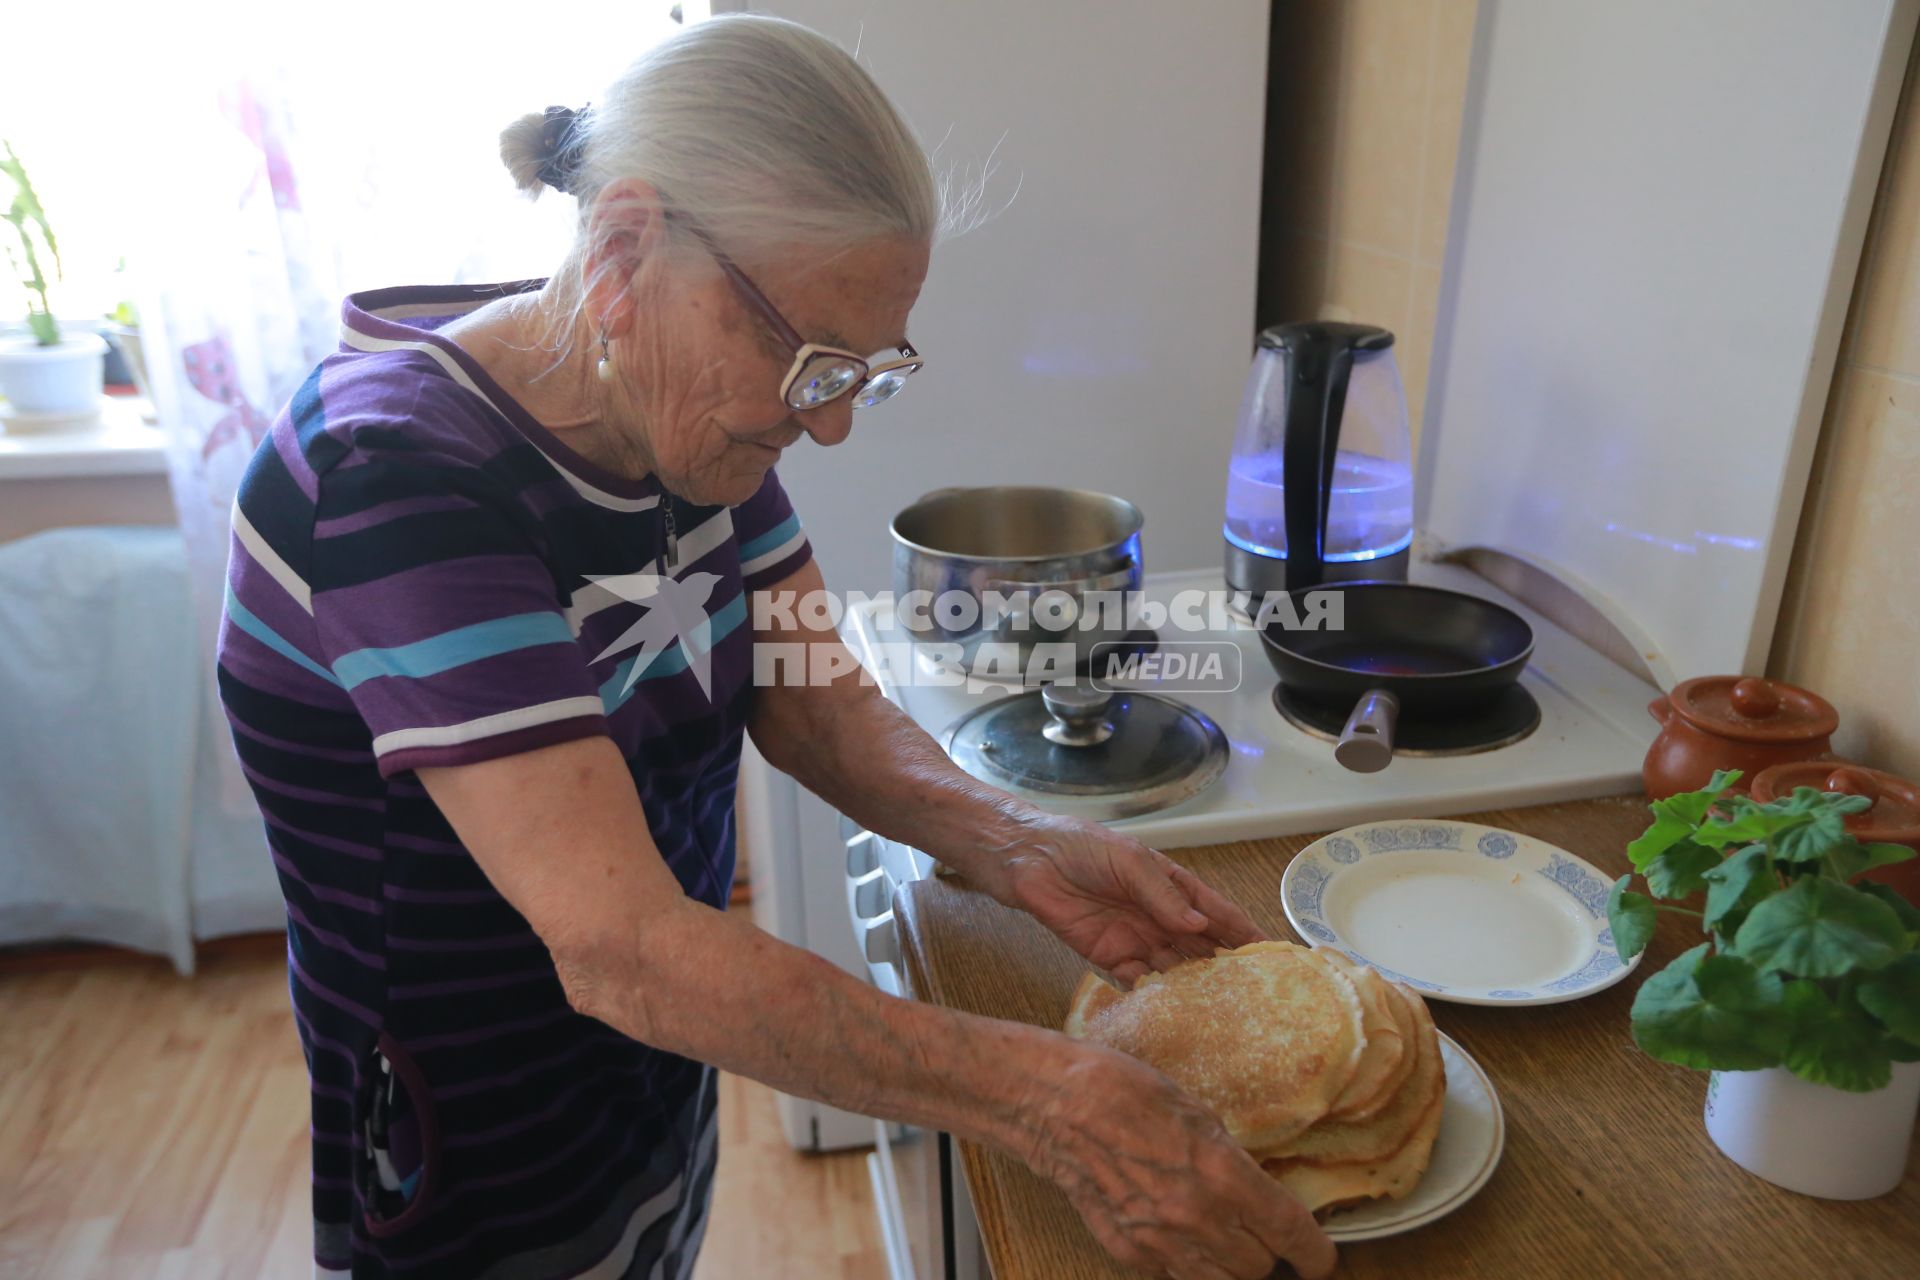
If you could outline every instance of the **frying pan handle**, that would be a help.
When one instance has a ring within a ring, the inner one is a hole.
[[[1381,771],[1391,763],[1393,752],[1393,734],[1400,706],[1397,696],[1384,689],[1373,689],[1362,695],[1349,718],[1334,751],[1336,760],[1344,767],[1354,772],[1369,773]]]

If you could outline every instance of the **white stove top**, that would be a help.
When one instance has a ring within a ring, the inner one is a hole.
[[[1642,759],[1658,729],[1645,708],[1659,692],[1469,571],[1455,566],[1415,563],[1411,580],[1456,589],[1498,601],[1525,616],[1535,631],[1536,650],[1520,681],[1541,705],[1541,725],[1514,745],[1469,755],[1425,758],[1397,757],[1384,772],[1358,775],[1335,763],[1331,743],[1291,726],[1272,705],[1276,678],[1251,626],[1178,634],[1180,640],[1228,641],[1239,647],[1242,679],[1238,690],[1167,693],[1213,718],[1230,740],[1229,762],[1223,776],[1207,790],[1175,807],[1110,824],[1158,847],[1170,848],[1331,829],[1373,819],[1449,815],[1491,808],[1620,794],[1638,789]],[[949,727],[972,708],[1015,691],[1014,685],[978,680],[944,687],[889,678],[907,635],[885,615],[886,602],[872,602],[850,609],[841,631],[887,696],[944,744]],[[1163,603],[1178,591],[1223,589],[1217,571],[1148,574],[1144,594]],[[1153,691],[1159,682],[1141,679],[1126,686]]]

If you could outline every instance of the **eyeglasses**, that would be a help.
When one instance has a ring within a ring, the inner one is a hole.
[[[875,364],[853,351],[807,342],[754,283],[705,232],[687,216],[676,211],[672,216],[694,234],[744,299],[760,314],[795,357],[781,385],[781,396],[788,407],[799,413],[820,407],[849,394],[855,409],[870,407],[892,399],[925,362],[910,344],[903,342],[897,348],[900,358]]]

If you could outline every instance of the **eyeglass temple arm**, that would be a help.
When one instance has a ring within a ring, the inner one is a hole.
[[[797,332],[755,284],[705,232],[701,227],[682,213],[675,218],[699,240],[734,285],[793,351],[797,352],[807,344],[805,339]],[[905,340],[897,345],[901,355],[907,359],[919,359],[919,353]]]
[[[796,354],[806,342],[761,291],[716,243],[696,221],[677,210],[670,210],[667,217],[679,223],[697,238],[739,292],[770,325]]]

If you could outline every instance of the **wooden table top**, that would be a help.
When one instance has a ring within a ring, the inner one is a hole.
[[[1481,1193],[1449,1217],[1401,1236],[1343,1246],[1341,1275],[1358,1277],[1794,1277],[1920,1276],[1920,1157],[1894,1194],[1869,1202],[1827,1202],[1784,1191],[1740,1169],[1713,1147],[1702,1122],[1706,1075],[1651,1061],[1629,1039],[1628,1010],[1641,979],[1699,940],[1694,921],[1666,913],[1640,969],[1609,990],[1575,1002],[1532,1008],[1494,1008],[1432,1002],[1435,1021],[1487,1069],[1505,1110],[1506,1146],[1500,1166]],[[920,998],[968,1012],[1058,1028],[1085,964],[1037,923],[953,879],[909,884],[896,903],[910,978]],[[966,1172],[995,1280],[1074,1280],[1138,1275],[1108,1260],[1056,1188],[1006,1156],[962,1143]],[[1614,878],[1628,868],[1623,848],[1649,821],[1641,797],[1625,797],[1483,813],[1465,819],[1530,834],[1577,853]],[[1239,902],[1274,937],[1299,940],[1284,920],[1279,881],[1289,859],[1316,837],[1304,835],[1173,851],[1169,854]]]

